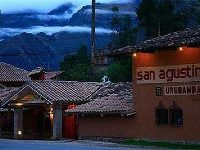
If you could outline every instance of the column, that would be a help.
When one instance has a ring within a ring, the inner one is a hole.
[[[23,108],[15,108],[14,111],[14,137],[17,138],[22,138],[23,132]]]
[[[58,105],[55,105],[53,109],[53,139],[57,139],[62,138],[62,106]]]

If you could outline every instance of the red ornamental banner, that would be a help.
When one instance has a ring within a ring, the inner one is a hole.
[[[196,64],[190,64],[178,65],[166,66],[148,67],[138,67],[136,70],[136,75],[137,83],[139,84],[158,83],[164,83],[183,82],[193,82],[200,81],[200,63]]]
[[[184,85],[182,86],[165,86],[164,89],[164,94],[169,96],[170,95],[199,95],[200,93],[200,85]]]

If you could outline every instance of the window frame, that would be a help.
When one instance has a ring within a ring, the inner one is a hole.
[[[183,110],[177,105],[175,101],[174,100],[173,104],[169,109],[169,124],[174,127],[179,127],[183,126]]]
[[[160,101],[158,106],[155,108],[155,112],[156,124],[158,126],[164,126],[168,125],[169,120],[168,122],[168,116],[169,112],[168,114],[168,109],[163,105],[161,101]]]

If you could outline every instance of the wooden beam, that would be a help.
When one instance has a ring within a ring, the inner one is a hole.
[[[28,104],[46,104],[48,103],[44,100],[36,100],[32,101],[16,101],[10,104],[13,106],[17,104],[18,103],[22,103],[23,105]]]

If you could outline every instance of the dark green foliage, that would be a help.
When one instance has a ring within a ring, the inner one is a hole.
[[[125,57],[118,60],[114,60],[116,61],[112,63],[109,67],[106,73],[106,74],[112,82],[131,82],[132,80],[131,63],[131,58],[127,57]]]
[[[112,9],[113,12],[119,12],[119,10],[118,6],[113,6]]]
[[[176,6],[178,6],[181,1],[182,0],[143,0],[141,4],[139,6],[137,10],[137,13],[139,21],[139,25],[145,29],[145,36],[148,38],[157,37],[157,36],[166,34],[174,31],[181,30],[186,26],[187,22],[187,16],[184,12],[184,10],[178,10],[177,12]]]
[[[119,17],[119,15],[115,14],[114,14],[111,22],[111,26],[113,30],[112,36],[112,40],[109,46],[113,49],[126,46],[128,45],[132,45],[134,44],[136,40],[136,36],[137,30],[136,28],[132,28],[132,21],[130,16],[128,15],[122,16],[124,17]]]
[[[117,6],[113,6],[112,10],[113,14],[113,17],[111,21],[111,28],[114,30],[112,31],[116,31],[119,32],[120,28],[119,26],[120,22],[119,13],[119,8]]]
[[[130,16],[131,15],[120,16],[119,13],[120,10],[119,9],[117,6],[113,6],[112,10],[113,12],[113,17],[111,21],[111,27],[113,31],[112,35],[111,33],[112,39],[112,40],[110,44],[109,45],[112,49],[119,48],[119,47],[123,47],[125,46],[134,44],[136,36],[137,30],[134,28],[132,28],[132,20]]]
[[[64,72],[62,78],[63,80],[78,81],[92,81],[92,70],[90,60],[87,54],[87,47],[82,45],[76,54],[72,55],[67,55],[61,63],[60,67],[62,72],[63,70]]]
[[[171,143],[173,142],[158,141],[154,141],[142,140],[132,139],[128,139],[129,140],[125,140],[123,143],[122,141],[122,144],[131,145],[147,146],[160,147],[171,149],[183,149],[198,150],[200,149],[200,145],[198,144],[190,144],[178,142]]]
[[[190,16],[190,20],[189,21],[194,23],[195,25],[198,24],[199,26],[200,22],[200,0],[192,0],[188,1],[185,1],[184,5],[188,7],[184,8],[184,9],[188,10],[186,11],[188,16]]]
[[[113,7],[112,11],[114,12],[113,17],[111,22],[111,26],[113,30],[112,36],[112,40],[110,44],[109,45],[110,49],[115,49],[127,46],[128,45],[132,45],[134,44],[136,40],[137,28],[133,28],[132,25],[132,21],[130,16],[129,15],[121,16],[117,13],[120,11],[118,8]],[[127,56],[120,56],[122,57],[114,58],[114,60],[112,64],[110,64],[110,65],[105,73],[105,74],[110,78],[111,82],[128,82],[132,81],[132,71],[131,58],[130,58]]]

